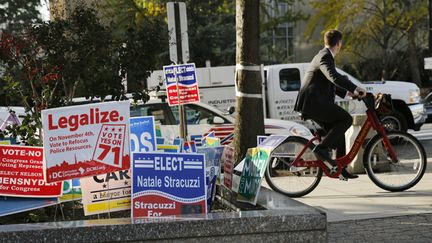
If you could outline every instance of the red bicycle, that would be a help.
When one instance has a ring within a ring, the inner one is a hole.
[[[366,114],[367,118],[363,125],[350,150],[345,156],[336,159],[337,166],[318,160],[312,150],[321,139],[317,132],[311,140],[295,136],[288,137],[285,141],[272,152],[272,157],[265,173],[266,180],[269,186],[274,190],[290,197],[300,197],[306,195],[314,190],[321,180],[323,173],[330,178],[340,178],[342,168],[352,162],[365,142],[371,128],[377,133],[367,142],[364,148],[363,159],[363,164],[369,178],[380,188],[393,192],[404,191],[414,186],[420,181],[426,170],[427,158],[424,148],[415,137],[405,132],[395,131],[386,132],[377,115],[375,96],[371,93],[367,93],[363,100],[367,108]]]

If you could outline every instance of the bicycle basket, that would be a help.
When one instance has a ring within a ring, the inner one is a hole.
[[[379,93],[376,95],[375,102],[375,110],[378,115],[382,116],[391,114],[393,111],[393,105],[392,101],[391,96],[390,94],[385,94]]]

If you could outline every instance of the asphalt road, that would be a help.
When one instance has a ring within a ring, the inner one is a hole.
[[[418,139],[422,141],[427,140],[432,140],[432,123],[427,123],[429,124],[424,124],[419,131],[417,131],[409,130],[408,132],[415,136]]]

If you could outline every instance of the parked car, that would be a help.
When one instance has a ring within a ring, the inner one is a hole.
[[[432,123],[432,92],[425,97],[423,102],[425,107],[427,116],[426,121],[426,123]]]
[[[184,105],[185,109],[187,124],[188,138],[192,140],[197,137],[215,130],[215,135],[220,138],[223,144],[227,144],[231,142],[233,138],[235,118],[227,114],[212,106],[199,102],[198,103],[188,104]],[[156,125],[160,125],[162,134],[166,139],[171,140],[179,136],[179,112],[177,106],[171,106],[159,99],[152,99],[145,104],[135,105],[131,105],[131,117],[138,116],[154,116]],[[306,138],[311,138],[312,134],[309,129],[302,125],[291,121],[271,119],[265,119],[265,131],[266,135],[276,134],[281,135],[289,135],[302,136]]]
[[[233,139],[235,118],[229,114],[235,111],[225,112],[213,106],[200,102],[184,105],[186,114],[188,139],[193,140],[207,133],[214,131],[216,136],[221,139],[222,144],[229,144]],[[163,137],[169,141],[171,141],[175,138],[180,136],[179,127],[179,113],[178,106],[169,106],[166,102],[166,93],[162,91],[158,92],[151,92],[150,96],[150,100],[145,103],[140,102],[134,103],[130,94],[125,96],[131,99],[130,117],[143,116],[154,116],[156,125],[159,125]],[[278,134],[279,135],[290,135],[301,136],[307,138],[312,138],[312,134],[308,128],[302,124],[287,120],[265,119],[264,122],[266,135]],[[83,104],[99,102],[98,99],[89,100],[84,98],[74,98],[74,104]],[[104,101],[109,101],[111,97],[107,96]]]
[[[200,102],[196,103],[184,105],[186,114],[188,138],[192,140],[200,137],[204,134],[214,131],[216,136],[220,138],[223,144],[229,144],[233,139],[235,118],[228,113],[225,113],[214,107]],[[144,104],[136,104],[131,101],[130,113],[131,117],[140,116],[154,116],[156,125],[159,125],[160,130],[164,138],[170,141],[179,136],[179,114],[177,106],[170,106],[161,99],[154,97]],[[289,135],[302,136],[306,138],[311,138],[312,134],[309,129],[303,125],[291,121],[271,119],[265,119],[265,131],[266,135],[276,134],[281,135]],[[9,114],[9,107],[0,107],[0,126],[6,120]],[[90,101],[83,98],[78,98],[74,100],[75,105],[81,105],[91,103],[100,102],[97,100]],[[18,116],[24,114],[24,107],[13,107]]]

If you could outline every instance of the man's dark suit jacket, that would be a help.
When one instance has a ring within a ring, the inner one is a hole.
[[[318,54],[313,58],[302,82],[303,84],[298,95],[294,109],[296,111],[302,113],[303,118],[308,118],[308,114],[312,114],[317,110],[322,110],[335,102],[335,94],[343,98],[346,95],[346,91],[354,92],[357,86],[350,81],[347,77],[337,72],[336,69],[333,56],[328,48],[324,48],[318,52]]]

